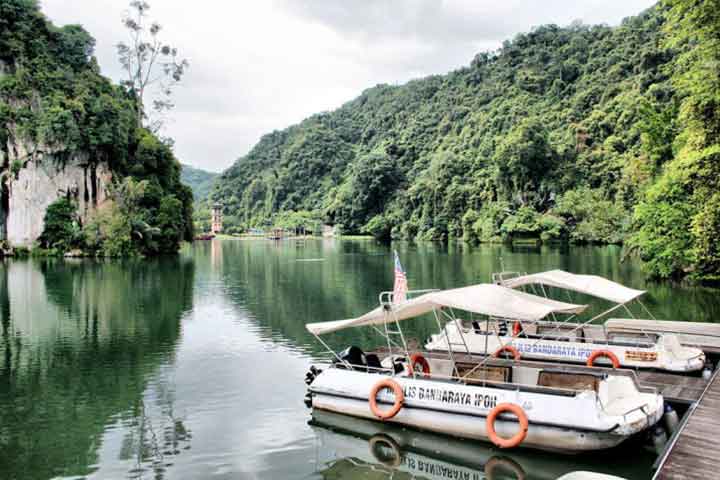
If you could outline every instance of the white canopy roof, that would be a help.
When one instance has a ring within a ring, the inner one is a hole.
[[[632,289],[602,277],[593,275],[579,275],[560,270],[553,270],[545,272],[537,273],[504,280],[502,285],[512,288],[520,287],[525,285],[540,284],[579,292],[620,304],[626,303],[644,294],[645,291]]]
[[[492,284],[481,284],[461,288],[428,293],[395,306],[392,311],[379,307],[359,317],[352,319],[307,324],[306,329],[317,336],[352,327],[378,325],[411,318],[445,307],[453,308],[496,317],[525,321],[537,321],[553,313],[569,314],[582,312],[587,306],[566,303],[544,298]]]

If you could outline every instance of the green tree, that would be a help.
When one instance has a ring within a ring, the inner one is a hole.
[[[50,204],[46,211],[44,219],[44,227],[43,232],[39,238],[39,243],[41,247],[48,249],[56,249],[61,253],[78,245],[79,234],[80,230],[78,223],[77,213],[75,204],[65,197],[61,198]]]
[[[632,243],[646,263],[647,270],[651,275],[661,277],[681,276],[689,274],[698,279],[720,279],[720,253],[715,245],[720,215],[717,193],[720,189],[720,68],[720,4],[715,0],[665,0],[668,21],[665,28],[667,46],[680,52],[674,65],[672,78],[674,86],[682,95],[677,120],[679,127],[675,142],[677,154],[665,167],[658,181],[650,187],[635,212],[637,231]]]

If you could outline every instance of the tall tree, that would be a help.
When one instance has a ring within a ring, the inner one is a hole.
[[[137,101],[137,127],[143,127],[143,121],[147,119],[147,127],[155,133],[162,128],[164,114],[174,107],[171,97],[173,89],[181,80],[190,63],[185,59],[180,59],[176,48],[161,41],[159,34],[162,28],[160,24],[149,19],[148,14],[150,7],[149,3],[143,0],[132,0],[130,4],[130,9],[123,18],[123,24],[129,32],[129,43],[121,42],[116,45],[120,62],[127,75],[124,85],[135,94]],[[144,103],[149,90],[154,87],[156,91],[152,101],[151,115]]]
[[[678,117],[678,133],[675,139],[675,156],[666,166],[658,182],[649,188],[644,200],[635,210],[639,229],[634,241],[651,274],[664,277],[688,274],[700,279],[720,279],[720,247],[717,242],[720,231],[720,67],[720,0],[664,0],[667,9],[666,46],[679,52],[672,73],[673,84],[682,97]]]

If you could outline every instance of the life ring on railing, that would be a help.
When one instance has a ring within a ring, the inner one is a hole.
[[[493,456],[485,463],[484,472],[487,480],[495,480],[498,470],[502,470],[511,471],[517,480],[525,480],[526,474],[521,465],[509,458],[502,456]]]
[[[404,402],[404,394],[401,386],[396,382],[388,378],[387,379],[383,379],[376,383],[372,388],[369,395],[369,405],[371,412],[381,420],[387,420],[393,418],[401,409]],[[380,410],[377,403],[377,395],[384,388],[391,389],[395,397],[395,401],[391,409],[386,411]]]
[[[427,359],[420,353],[413,353],[410,357],[409,367],[410,371],[410,376],[415,370],[416,365],[420,365],[422,369],[422,372],[425,377],[429,377],[431,372],[429,363]]]
[[[486,420],[486,428],[488,436],[492,443],[501,448],[512,448],[518,446],[523,442],[527,435],[529,424],[527,415],[520,406],[512,403],[501,403],[491,410]],[[498,416],[504,412],[509,412],[515,415],[518,420],[520,428],[517,433],[508,439],[500,437],[495,430],[495,422]]]
[[[521,359],[521,355],[519,351],[514,347],[511,345],[505,345],[496,350],[493,354],[493,356],[499,358],[502,353],[505,352],[509,352],[513,355],[513,359],[517,361]]]
[[[370,451],[374,458],[385,466],[392,467],[398,467],[402,462],[402,452],[400,447],[394,439],[387,434],[379,433],[369,439],[369,443]],[[390,450],[390,452],[386,453],[385,449]]]
[[[611,361],[613,368],[619,368],[620,364],[618,357],[612,352],[608,350],[594,350],[590,355],[587,360],[586,365],[589,367],[593,367],[596,359],[600,357],[606,357]]]
[[[513,327],[512,332],[514,337],[518,336],[521,333],[522,329],[521,323],[519,321],[515,321],[513,325]]]

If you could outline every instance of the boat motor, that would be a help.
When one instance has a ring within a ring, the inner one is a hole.
[[[308,386],[311,385],[314,380],[322,371],[322,370],[317,368],[313,365],[314,366],[311,366],[309,371],[306,373],[305,382]]]

